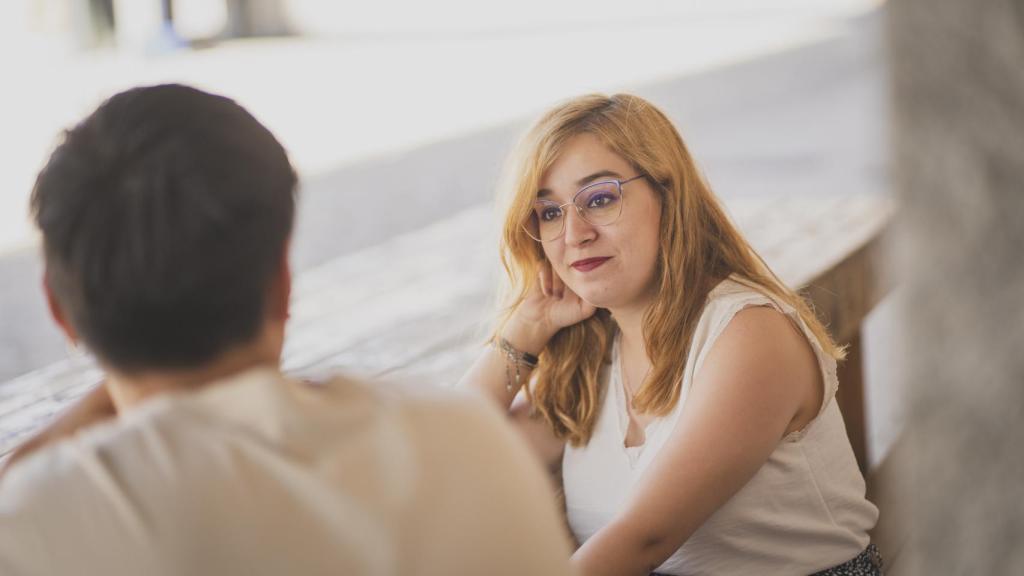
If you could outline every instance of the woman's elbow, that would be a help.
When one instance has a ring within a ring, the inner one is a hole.
[[[681,546],[684,540],[679,535],[668,529],[664,529],[645,523],[631,522],[622,527],[623,532],[630,534],[628,538],[638,565],[642,565],[647,572],[653,572]]]

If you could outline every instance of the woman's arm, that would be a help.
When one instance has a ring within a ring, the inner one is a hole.
[[[801,429],[815,417],[823,397],[822,378],[814,353],[804,335],[781,313],[768,307],[753,307],[737,313],[712,348],[694,382],[679,421],[661,452],[641,479],[633,496],[619,516],[587,541],[572,558],[576,571],[583,576],[649,574],[684,544],[693,532],[753,477],[788,431]]]
[[[494,401],[500,409],[508,412],[511,422],[534,452],[549,470],[553,469],[559,461],[564,447],[564,441],[555,436],[549,425],[541,418],[537,417],[525,395],[518,393],[530,379],[533,369],[524,365],[519,365],[519,383],[515,382],[514,366],[510,366],[504,352],[494,347],[487,347],[461,381],[460,385],[477,390],[487,398]],[[504,338],[518,350],[537,355],[550,337],[539,336],[506,329]]]
[[[533,368],[520,364],[518,368],[519,378],[515,376],[517,367],[511,363],[501,348],[487,347],[462,379],[460,385],[476,390],[495,403],[502,411],[508,411],[513,423],[549,469],[556,465],[564,447],[564,441],[556,437],[543,419],[536,417],[528,401],[519,392],[530,380]],[[595,309],[577,296],[547,266],[543,266],[535,287],[507,322],[501,337],[516,350],[538,356],[550,340],[561,328],[580,322],[593,314]]]
[[[488,346],[481,354],[460,381],[460,385],[476,390],[495,403],[502,411],[508,411],[517,394],[530,379],[533,369],[525,364],[518,364],[519,377],[517,383],[515,374],[516,366],[512,365],[504,352],[496,346]],[[538,356],[555,332],[540,322],[531,322],[522,318],[522,314],[518,310],[506,325],[502,337],[516,350]]]

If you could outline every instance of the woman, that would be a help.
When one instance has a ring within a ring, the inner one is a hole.
[[[580,544],[572,560],[582,575],[675,574],[878,574],[881,563],[867,533],[877,520],[877,509],[864,498],[865,488],[835,403],[836,361],[844,355],[800,297],[782,284],[731,224],[697,170],[683,141],[666,116],[645,100],[628,95],[578,97],[546,113],[527,134],[511,166],[501,252],[510,283],[504,315],[493,337],[493,347],[483,353],[463,380],[509,411],[539,456],[553,469],[561,467],[568,524]]]

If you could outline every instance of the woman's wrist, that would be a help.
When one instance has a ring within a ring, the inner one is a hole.
[[[500,337],[517,350],[537,357],[557,331],[549,328],[538,322],[528,322],[513,316],[506,325]]]

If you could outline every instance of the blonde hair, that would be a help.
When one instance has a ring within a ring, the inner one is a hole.
[[[643,320],[644,343],[653,370],[634,398],[636,410],[663,416],[679,401],[682,377],[691,341],[709,291],[729,275],[794,308],[827,353],[840,360],[844,355],[804,300],[777,278],[730,221],[697,168],[681,137],[665,114],[644,99],[628,94],[582,96],[561,104],[543,115],[524,136],[505,171],[505,218],[500,245],[501,259],[508,277],[501,318],[493,337],[497,340],[509,318],[533,287],[544,259],[542,247],[527,235],[522,225],[529,219],[540,181],[570,139],[584,132],[595,136],[642,174],[646,174],[661,194],[661,216],[656,295]],[[559,331],[547,344],[526,395],[558,436],[580,446],[589,440],[600,406],[599,374],[610,353],[614,324],[606,311],[601,310],[589,319]]]

